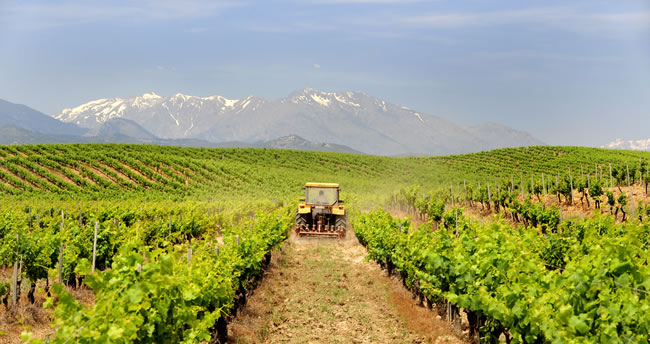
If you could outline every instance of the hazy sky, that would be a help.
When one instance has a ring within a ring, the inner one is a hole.
[[[473,1],[341,0],[264,1],[174,0],[120,1],[0,1],[0,99],[25,104],[49,114],[95,99],[132,96],[152,91],[162,95],[181,93],[201,96],[220,95],[235,99],[251,95],[274,99],[308,86],[322,91],[357,90],[424,112],[465,124],[493,121],[528,131],[549,144],[602,145],[616,138],[637,139],[650,137],[650,4],[649,0],[527,1],[477,0]]]

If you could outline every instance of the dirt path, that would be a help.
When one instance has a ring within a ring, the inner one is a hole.
[[[374,263],[364,261],[366,251],[357,241],[353,233],[348,233],[348,239],[342,242],[326,239],[294,239],[289,241],[281,253],[276,253],[270,268],[261,284],[255,291],[242,311],[229,326],[230,342],[240,343],[461,343],[451,326],[441,320],[435,313],[414,304],[409,292],[404,289],[398,281],[390,278]]]

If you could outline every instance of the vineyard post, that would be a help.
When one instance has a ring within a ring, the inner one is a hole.
[[[599,170],[600,180],[601,182],[603,178],[602,176],[603,172],[602,171],[602,166],[599,166]]]
[[[236,245],[239,245],[239,241],[240,237],[239,235],[236,235]]]
[[[215,255],[218,259],[219,253],[219,246],[217,245],[215,245]]]
[[[501,199],[500,185],[498,183],[497,185],[498,201],[502,200]]]
[[[599,180],[598,172],[598,168],[597,163],[593,164],[595,165],[595,174],[596,180]]]
[[[65,211],[61,210],[61,229],[65,228],[64,227],[64,220],[65,222],[64,212]]]
[[[569,168],[570,183],[571,191],[571,195],[570,199],[572,205],[573,203],[573,183],[572,179],[571,168]]]
[[[520,183],[522,199],[523,201],[524,195],[523,178],[523,173],[521,173],[520,176],[521,179]]]
[[[544,177],[544,175],[542,172],[542,179],[543,193],[546,194],[547,194],[546,189],[546,185]]]
[[[609,173],[610,181],[609,183],[610,187],[613,187],[614,183],[613,185],[612,172],[612,166],[610,162],[609,165]]]
[[[514,180],[512,174],[511,176],[511,189],[513,193],[514,191]]]
[[[193,248],[189,247],[187,253],[187,263],[190,264],[192,257],[192,249]]]
[[[583,165],[581,165],[581,179],[584,178],[583,167]]]
[[[137,269],[138,273],[142,273],[143,265],[143,264],[139,263],[137,265]],[[146,259],[146,255],[145,252],[142,252],[143,262],[144,264],[145,259]]]
[[[635,213],[636,208],[634,203],[633,192],[632,188],[631,187],[629,175],[629,164],[626,164],[627,172],[627,178],[628,188],[630,195],[630,202],[632,210],[632,218],[634,219],[636,214]]]
[[[535,187],[532,173],[531,176],[531,192],[534,193],[535,193]]]
[[[564,221],[563,220],[563,213],[561,205],[559,208],[560,218],[560,222]]]
[[[169,215],[169,236],[171,236],[172,224],[171,215]]]
[[[590,174],[587,175],[588,183],[588,190],[590,187]]]
[[[454,205],[453,187],[453,183],[451,184],[450,185],[450,190],[452,205]]]
[[[29,208],[29,229],[31,232],[32,228],[32,211],[30,206]]]
[[[457,239],[459,238],[458,223],[458,211],[456,208],[455,213],[455,234]]]
[[[487,183],[487,188],[488,204],[488,210],[489,208],[491,202],[491,198],[490,187],[489,183]]]
[[[465,179],[463,183],[464,185],[464,192],[465,196],[464,197],[466,202],[467,200],[467,190],[466,181]]]
[[[14,266],[12,280],[12,287],[13,291],[12,300],[12,305],[15,306],[17,305],[17,297],[18,293],[17,289],[18,285],[17,283],[18,273],[18,267],[19,239],[19,235],[17,232],[16,237],[17,242],[16,249],[16,259],[14,263]]]
[[[96,264],[96,250],[97,238],[98,226],[98,222],[96,219],[94,230],[93,249],[92,266],[92,270],[90,270],[94,273],[95,272]]]
[[[63,283],[62,274],[62,266],[63,252],[64,246],[65,245],[61,244],[59,250],[58,270],[58,279],[59,283]]]

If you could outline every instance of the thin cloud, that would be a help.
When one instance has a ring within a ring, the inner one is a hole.
[[[310,2],[313,4],[330,4],[334,5],[339,4],[397,4],[414,3],[423,2],[423,0],[314,0]]]
[[[618,63],[624,60],[620,57],[610,56],[582,56],[559,53],[524,50],[514,50],[510,51],[486,52],[477,54],[477,57],[483,59],[492,59],[496,60],[505,59],[524,59],[528,60],[532,59],[539,60],[562,61],[567,62],[601,62],[605,63],[612,62]]]
[[[609,34],[614,35],[634,31],[644,31],[650,29],[650,11],[625,12],[617,13],[586,13],[570,7],[558,7],[554,8],[534,8],[530,9],[467,13],[435,13],[411,16],[405,16],[397,20],[398,24],[409,27],[439,29],[455,29],[477,27],[505,25],[521,24],[586,34]]]
[[[172,0],[145,1],[108,3],[101,1],[75,2],[71,1],[60,3],[19,4],[14,6],[5,7],[0,14],[6,18],[21,18],[20,22],[27,22],[25,26],[46,27],[110,21],[120,19],[136,22],[147,22],[163,20],[188,19],[211,16],[230,8],[245,6],[246,3],[239,1],[226,1],[190,0],[186,1]]]

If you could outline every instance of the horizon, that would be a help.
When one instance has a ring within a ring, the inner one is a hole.
[[[524,4],[513,1],[451,3],[447,1],[340,0],[263,2],[198,1],[183,2],[170,0],[162,2],[81,2],[7,1],[0,3],[0,64],[0,78],[11,82],[0,83],[0,99],[20,103],[50,115],[96,99],[127,98],[149,92],[240,99],[250,96],[279,100],[296,90],[311,88],[321,92],[354,90],[425,113],[468,126],[491,121],[527,132],[550,145],[602,146],[619,138],[625,141],[647,139],[650,126],[650,4],[636,0],[614,3],[603,1],[535,1]]]

